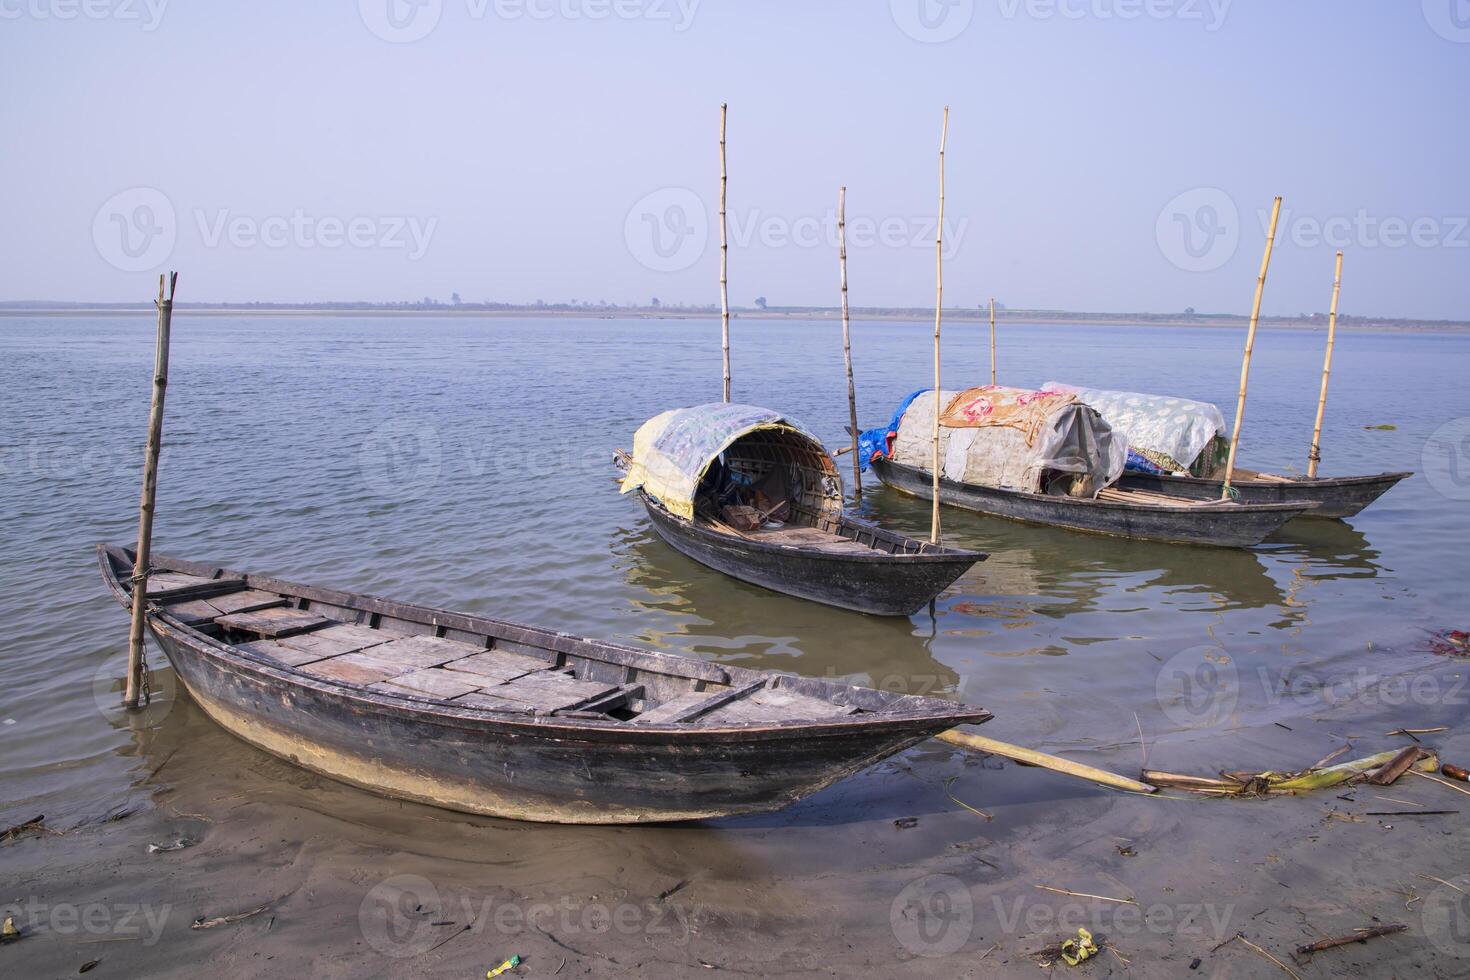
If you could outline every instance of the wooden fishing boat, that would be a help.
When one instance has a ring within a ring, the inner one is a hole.
[[[1340,519],[1354,516],[1404,479],[1411,476],[1413,472],[1395,472],[1361,476],[1320,478],[1316,477],[1280,476],[1237,467],[1230,485],[1239,501],[1248,504],[1280,504],[1305,505],[1309,508],[1299,515],[1306,518]],[[1181,500],[1219,500],[1223,493],[1223,480],[1181,475],[1135,473],[1125,472],[1119,484],[1124,490],[1139,490]]]
[[[690,558],[734,578],[792,596],[874,615],[909,616],[919,611],[985,555],[934,545],[843,515],[834,520],[824,517],[810,517],[810,523],[786,522],[781,527],[745,532],[676,516],[647,494],[640,494],[654,528],[665,542]]]
[[[1288,521],[1311,508],[1307,503],[1253,503],[1219,500],[1190,500],[1128,487],[1111,486],[1102,490],[1095,499],[994,488],[942,478],[940,482],[940,503],[994,516],[1086,532],[1141,540],[1232,547],[1249,547],[1257,544]],[[922,499],[932,499],[932,475],[926,470],[877,456],[869,464],[883,484]]]
[[[920,610],[986,555],[937,545],[889,531],[843,513],[841,481],[833,458],[816,438],[776,412],[750,406],[722,403],[666,412],[639,428],[633,453],[617,456],[627,475],[622,482],[624,492],[637,490],[657,533],[669,545],[694,560],[737,579],[792,596],[874,615],[908,616]],[[743,489],[768,491],[782,518],[741,530],[721,518],[718,499]]]
[[[558,823],[630,823],[708,818],[779,809],[954,725],[987,721],[990,712],[941,699],[897,694],[643,650],[506,622],[283,581],[206,564],[152,556],[146,622],[192,699],[227,731],[298,766],[386,795],[473,813]],[[132,551],[99,544],[101,574],[117,602],[131,606]]]

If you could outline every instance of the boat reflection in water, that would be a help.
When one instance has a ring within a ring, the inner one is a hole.
[[[636,525],[619,531],[610,546],[629,585],[648,597],[633,599],[637,632],[631,634],[635,643],[676,652],[704,654],[722,662],[782,670],[905,693],[939,696],[957,690],[958,673],[932,657],[929,645],[937,627],[927,611],[908,618],[866,616],[789,597],[729,578],[665,546],[647,520],[640,518]],[[982,565],[971,570],[944,593],[976,591],[983,580]]]

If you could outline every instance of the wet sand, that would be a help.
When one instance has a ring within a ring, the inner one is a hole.
[[[1255,977],[1286,975],[1239,941],[1215,948],[1239,931],[1304,976],[1465,976],[1470,968],[1465,896],[1420,874],[1470,889],[1470,845],[1461,816],[1372,817],[1368,810],[1470,810],[1470,798],[1412,775],[1387,788],[1354,787],[1262,802],[1150,798],[1109,792],[1062,776],[928,743],[780,814],[726,821],[649,827],[561,827],[513,823],[383,799],[294,768],[224,734],[184,697],[157,727],[136,731],[136,792],[105,811],[51,824],[64,832],[0,844],[7,911],[28,934],[0,951],[6,977],[67,976],[96,959],[92,977],[477,976],[516,953],[524,976],[1034,976],[1037,951],[1085,926],[1108,943],[1077,975]],[[1354,757],[1409,743],[1390,729],[1450,725],[1450,732],[1421,736],[1451,759],[1470,760],[1470,729],[1464,725],[1467,663],[1444,661],[1397,677],[1347,703],[1319,705],[1263,726],[1148,744],[1150,766],[1203,775],[1223,768],[1302,768],[1353,738]],[[1298,945],[1363,926],[1406,923],[1403,933],[1318,954],[1295,965],[1287,954]],[[1081,761],[1131,774],[1142,760],[1138,742],[1068,753]],[[1433,684],[1441,696],[1407,705],[1387,692]],[[268,910],[205,930],[190,923],[264,907]],[[1130,904],[1049,893],[1037,884],[1136,902]],[[197,840],[182,850],[149,854],[147,844]],[[991,813],[989,821],[955,803],[956,798]]]

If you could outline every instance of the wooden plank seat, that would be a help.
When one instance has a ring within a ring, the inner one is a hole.
[[[220,581],[203,576],[186,574],[179,572],[157,572],[148,576],[147,585],[147,595],[151,598],[185,589],[212,585]],[[243,586],[244,578],[231,579]]]
[[[311,632],[291,635],[278,639],[264,639],[239,645],[239,648],[258,655],[281,665],[296,667],[331,657],[374,647],[398,638],[398,635],[354,624],[339,624],[322,628]]]
[[[446,670],[480,676],[482,680],[477,686],[484,687],[509,681],[533,672],[551,668],[552,664],[546,660],[532,656],[496,650],[478,651],[472,655],[444,664]]]
[[[222,616],[238,613],[247,613],[286,605],[286,600],[275,594],[253,589],[243,589],[223,594],[171,603],[164,603],[161,607],[165,613],[193,626],[212,621]]]
[[[215,621],[217,625],[238,632],[255,633],[263,637],[279,638],[332,626],[336,621],[303,610],[283,607],[274,607],[248,612],[240,612],[218,617]]]

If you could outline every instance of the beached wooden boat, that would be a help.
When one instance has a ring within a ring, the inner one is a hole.
[[[800,598],[875,615],[908,616],[920,610],[986,555],[937,545],[883,529],[843,514],[841,481],[833,458],[815,437],[776,412],[750,406],[722,403],[666,412],[645,424],[635,437],[635,452],[617,457],[627,474],[622,483],[624,492],[637,490],[657,533],[672,547],[696,561],[743,581]],[[778,508],[781,518],[741,530],[721,518],[718,500],[746,488]]]
[[[1141,490],[1114,486],[1106,488],[1093,498],[1026,492],[958,482],[945,478],[940,480],[940,503],[984,514],[1074,530],[1140,540],[1233,547],[1253,547],[1290,520],[1310,509],[1306,503],[1250,503],[1218,500],[1187,500]],[[932,499],[932,475],[927,471],[878,456],[869,465],[886,486],[925,499]]]
[[[1300,517],[1340,519],[1354,516],[1413,472],[1395,472],[1364,476],[1317,478],[1274,475],[1236,467],[1231,484],[1240,502],[1250,504],[1287,504],[1308,506]],[[1140,490],[1182,500],[1219,500],[1223,492],[1223,480],[1181,475],[1135,473],[1125,472],[1119,485],[1124,490]]]
[[[241,739],[307,769],[386,795],[463,811],[526,820],[568,823],[629,823],[707,818],[779,809],[954,725],[987,721],[991,713],[942,699],[896,694],[774,672],[761,672],[347,592],[296,584],[204,564],[154,555],[148,586],[147,624],[189,694],[212,719]],[[103,580],[119,603],[131,605],[132,551],[98,545]]]

